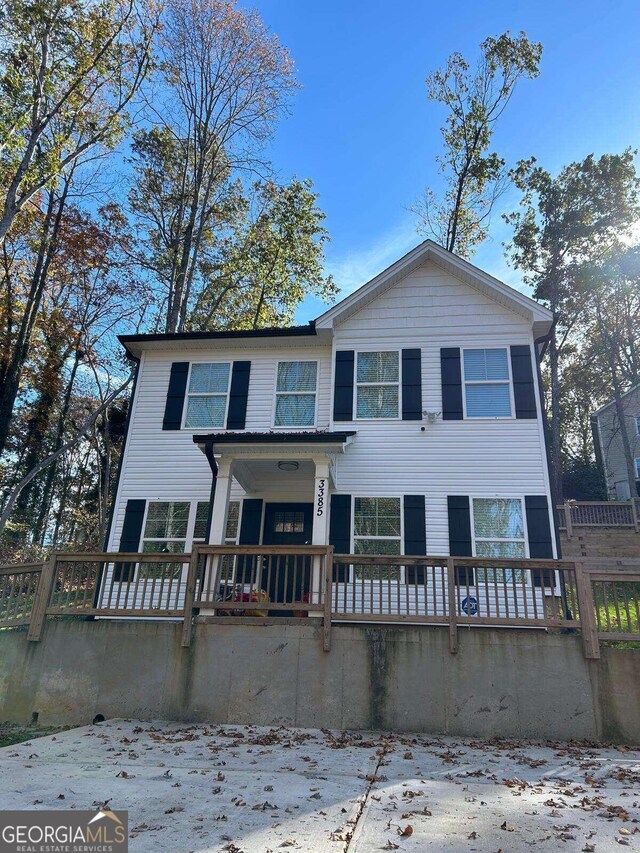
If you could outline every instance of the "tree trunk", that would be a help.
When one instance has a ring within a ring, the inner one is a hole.
[[[12,417],[23,369],[28,357],[32,337],[44,290],[50,264],[55,252],[57,237],[69,189],[71,173],[65,181],[62,193],[56,203],[53,192],[49,194],[49,199],[42,232],[36,265],[17,339],[8,364],[3,385],[0,391],[0,457],[5,450],[9,434]]]
[[[556,330],[554,326],[551,332],[549,348],[549,362],[551,409],[549,422],[551,451],[551,482],[552,498],[555,504],[563,503],[562,463],[562,450],[561,427],[559,357]]]

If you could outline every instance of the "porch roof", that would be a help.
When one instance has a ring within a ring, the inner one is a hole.
[[[251,478],[247,466],[255,464],[255,460],[282,459],[283,452],[297,460],[311,459],[320,454],[329,456],[339,453],[343,453],[357,431],[308,431],[284,432],[234,432],[199,434],[193,436],[193,441],[205,455],[215,476],[217,475],[218,465],[216,458],[227,456],[235,462],[234,475],[239,482],[247,487]]]
[[[199,445],[210,443],[215,445],[222,444],[284,444],[297,443],[301,444],[318,443],[343,443],[356,434],[356,431],[323,431],[305,432],[298,431],[294,432],[231,432],[193,435],[193,442]]]

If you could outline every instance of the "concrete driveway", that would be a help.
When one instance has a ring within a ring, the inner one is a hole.
[[[111,808],[129,810],[130,851],[265,853],[282,850],[354,852],[383,850],[472,852],[555,851],[619,851],[621,847],[640,850],[640,751],[623,748],[600,749],[581,743],[565,744],[374,734],[342,734],[328,731],[114,720],[102,724],[76,729],[0,750],[0,806],[4,809],[96,808],[108,801]]]

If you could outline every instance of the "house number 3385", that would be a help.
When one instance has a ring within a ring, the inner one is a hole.
[[[318,484],[318,488],[316,502],[316,514],[318,517],[323,516],[324,512],[325,498],[325,479],[321,479]]]

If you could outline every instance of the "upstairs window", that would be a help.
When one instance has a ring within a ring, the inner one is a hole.
[[[401,502],[399,497],[385,498],[377,498],[355,497],[354,502],[354,554],[362,554],[401,555]],[[401,566],[377,566],[363,564],[354,566],[356,578],[368,580],[389,579],[398,579]]]
[[[398,351],[381,352],[357,352],[356,389],[356,418],[361,419],[397,419],[399,415],[399,385],[400,379],[399,356]]]
[[[636,429],[637,435],[640,435],[640,416],[639,416],[635,418],[636,422]]]
[[[317,362],[313,361],[278,362],[276,389],[275,426],[314,426],[315,422],[316,392],[317,388]]]
[[[635,459],[635,461],[636,477],[640,479],[640,457],[639,457]]]
[[[225,428],[231,371],[229,362],[224,363],[192,363],[191,367],[187,392],[187,402],[184,426],[188,428]]]
[[[526,558],[524,519],[521,499],[487,498],[473,498],[473,527],[475,546],[475,555],[479,557],[493,557]],[[518,582],[524,582],[521,570],[501,569],[488,569],[478,568],[478,582],[495,581],[501,582],[514,580]]]
[[[512,416],[509,361],[506,347],[494,349],[464,349],[464,374],[466,418],[507,418]]]

